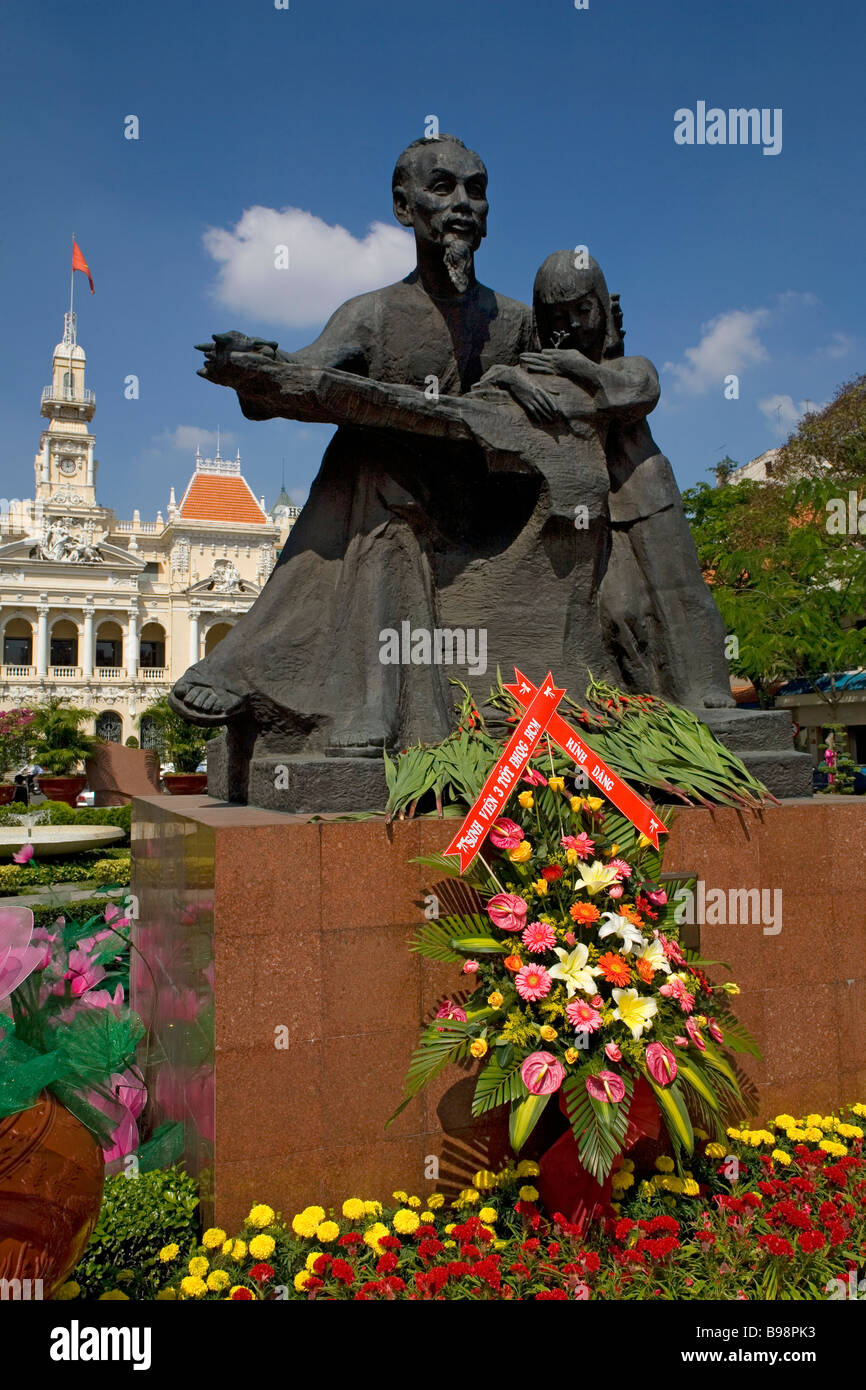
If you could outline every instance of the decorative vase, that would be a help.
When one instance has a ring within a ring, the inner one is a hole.
[[[42,1280],[41,1286],[30,1286],[30,1297],[49,1298],[78,1262],[98,1219],[104,1182],[104,1160],[97,1138],[52,1096],[46,1093],[32,1108],[0,1119],[0,1280]],[[27,1297],[26,1285],[19,1296]]]
[[[560,1212],[568,1221],[585,1230],[590,1223],[613,1214],[611,1203],[612,1184],[610,1175],[601,1184],[582,1167],[574,1134],[569,1127],[539,1159],[540,1174],[537,1183],[541,1199],[549,1212]],[[629,1111],[623,1153],[626,1157],[638,1144],[657,1146],[662,1127],[661,1115],[655,1095],[646,1081],[641,1076],[636,1082]],[[560,1109],[565,1113],[563,1098],[560,1094]]]
[[[39,774],[38,781],[40,789],[49,800],[62,801],[75,808],[78,795],[83,791],[87,783],[86,775],[64,776],[55,776]]]
[[[12,803],[15,789],[14,783],[0,783],[0,805],[7,805]]]
[[[163,774],[163,780],[167,793],[174,795],[191,795],[204,793],[207,788],[207,772],[202,773],[169,773]]]

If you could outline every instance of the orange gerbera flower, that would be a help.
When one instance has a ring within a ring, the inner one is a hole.
[[[654,970],[650,960],[639,958],[636,962],[636,966],[637,974],[644,983],[651,984],[653,979]]]
[[[623,957],[612,952],[608,952],[599,958],[598,965],[607,981],[617,986],[624,986],[628,984],[631,978],[631,972],[628,964]]]
[[[513,973],[517,972],[523,967],[523,962],[518,955],[509,955],[503,962],[506,969]]]
[[[598,920],[600,916],[600,912],[598,908],[591,904],[583,903],[574,903],[570,909],[570,915],[575,922],[584,925],[589,925]]]
[[[619,915],[624,917],[633,925],[639,928],[644,925],[643,920],[639,912],[632,906],[628,904],[620,904],[618,911]]]

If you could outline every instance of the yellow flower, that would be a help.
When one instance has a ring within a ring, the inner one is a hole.
[[[811,1113],[805,1118],[805,1127],[816,1127],[820,1125],[822,1117],[817,1113]]]
[[[307,1271],[301,1271],[294,1276],[294,1287],[296,1291],[302,1292],[306,1287],[307,1282],[310,1276]]]
[[[500,1008],[504,1001],[504,996],[499,991],[495,990],[488,996],[487,1002],[490,1007],[496,1009]]]
[[[220,1292],[229,1286],[230,1282],[229,1275],[223,1270],[218,1269],[211,1272],[207,1277],[206,1283],[209,1290],[216,1292]]]
[[[614,843],[608,850],[604,851],[605,857],[610,858],[614,857],[615,855],[619,853],[620,847],[618,844]]]
[[[456,1242],[453,1240],[446,1240],[443,1245],[448,1248],[456,1248]]]
[[[130,1301],[128,1295],[119,1289],[107,1291],[100,1295],[98,1301]]]
[[[586,797],[582,799],[582,806],[593,812],[598,812],[603,808],[604,802],[602,798],[594,797]]]
[[[399,1235],[412,1235],[417,1229],[420,1224],[420,1220],[416,1212],[408,1208],[401,1208],[395,1212],[392,1221],[393,1228]]]
[[[434,1193],[429,1196],[427,1200],[429,1208],[434,1211],[442,1208],[446,1200],[444,1194]]]
[[[207,1290],[207,1286],[205,1282],[201,1277],[195,1276],[188,1276],[181,1280],[180,1288],[182,1293],[185,1297],[190,1297],[194,1298],[201,1297]]]
[[[55,1301],[68,1301],[77,1298],[81,1292],[81,1287],[75,1280],[70,1280],[65,1283],[54,1293],[53,1297]]]
[[[166,1287],[158,1292],[156,1295],[156,1301],[173,1301],[177,1299],[177,1293],[172,1287]]]
[[[836,1131],[839,1136],[849,1139],[863,1139],[863,1131],[860,1127],[841,1122],[837,1124]]]
[[[316,1231],[316,1238],[324,1243],[329,1243],[337,1239],[340,1233],[339,1225],[335,1222],[330,1220],[320,1224]],[[251,1253],[258,1253],[252,1251],[252,1244],[251,1247]]]
[[[557,776],[548,778],[548,785],[552,791],[562,793],[564,794],[565,788],[564,778]]]
[[[163,1247],[159,1253],[159,1258],[161,1262],[166,1263],[170,1262],[176,1258],[179,1253],[179,1246],[174,1242]]]
[[[498,1218],[498,1214],[495,1208],[487,1206],[480,1209],[478,1215],[480,1220],[486,1224],[494,1224]]]
[[[818,1147],[832,1156],[839,1157],[847,1156],[847,1150],[844,1145],[839,1144],[837,1141],[825,1138],[819,1143]]]
[[[569,804],[571,811],[576,813],[580,810],[581,804],[581,798],[577,796],[573,796],[569,798]]]
[[[861,1117],[866,1117],[866,1105],[858,1102],[850,1107],[853,1113]]]
[[[524,1159],[517,1164],[516,1171],[518,1177],[537,1177],[540,1173],[540,1169],[538,1163],[532,1160]]]
[[[508,855],[511,862],[517,864],[524,863],[531,857],[533,852],[532,847],[529,841],[524,838],[515,848],[508,851]]]
[[[229,1238],[225,1242],[221,1248],[222,1253],[225,1255],[231,1255],[233,1249],[234,1243],[233,1239]]]
[[[805,1130],[805,1135],[807,1139],[813,1142],[818,1142],[824,1137],[821,1129],[816,1126],[811,1125]]]
[[[233,1244],[231,1255],[235,1262],[239,1263],[243,1261],[247,1254],[247,1246],[245,1242],[241,1240],[236,1240]]]
[[[634,1175],[626,1170],[620,1170],[612,1177],[612,1184],[613,1188],[619,1191],[625,1191],[634,1185]]]
[[[226,1297],[226,1301],[231,1301],[234,1294],[242,1289],[251,1294],[253,1300],[258,1301],[258,1295],[249,1289],[248,1286],[240,1285],[233,1285],[229,1291],[229,1293]]]
[[[220,1228],[210,1228],[204,1232],[202,1239],[202,1245],[207,1249],[215,1249],[222,1246],[227,1238],[227,1233]]]
[[[485,1056],[488,1050],[488,1045],[485,1039],[479,1038],[474,1040],[470,1045],[470,1052],[473,1057],[477,1059]]]
[[[537,1188],[531,1185],[524,1185],[519,1190],[519,1197],[521,1201],[530,1202],[535,1202],[538,1198],[539,1194]]]
[[[688,1178],[684,1180],[683,1187],[683,1194],[687,1196],[695,1196],[699,1195],[700,1189],[699,1185],[693,1178]]]
[[[639,1190],[640,1196],[646,1198],[650,1198],[654,1196],[656,1190],[654,1180],[645,1180],[641,1182]]]
[[[453,1205],[473,1205],[479,1202],[480,1199],[479,1192],[473,1188],[462,1189],[459,1194],[458,1198]]]
[[[646,848],[650,846],[651,842],[649,838],[645,834],[641,834],[638,838],[637,844],[639,848]]]
[[[675,1165],[673,1159],[668,1156],[663,1155],[655,1159],[654,1167],[661,1173],[670,1173],[674,1171]]]
[[[381,1203],[375,1200],[365,1200],[364,1205],[365,1215],[379,1216],[382,1212],[382,1207]],[[321,1216],[324,1217],[324,1211]]]
[[[258,1204],[253,1206],[247,1218],[247,1223],[261,1229],[270,1225],[275,1221],[275,1212],[271,1207],[265,1204]]]
[[[260,1234],[252,1238],[249,1243],[249,1254],[256,1260],[266,1260],[273,1254],[275,1247],[275,1241],[270,1235]],[[322,1235],[323,1226],[319,1226],[316,1234],[319,1239],[326,1239]],[[324,1223],[333,1227],[336,1223]],[[337,1234],[339,1234],[339,1227],[335,1227]]]
[[[378,1254],[382,1253],[379,1243],[382,1238],[389,1235],[388,1227],[378,1221],[368,1228],[363,1237],[365,1243]]]
[[[421,1199],[418,1197],[413,1195],[406,1198],[406,1204],[411,1207],[416,1209],[422,1205]]]
[[[797,1126],[797,1120],[792,1116],[784,1113],[776,1116],[773,1122],[775,1126],[786,1130]]]
[[[550,1025],[546,1024],[541,1026],[540,1031],[540,1036],[544,1041],[551,1042],[558,1036],[557,1030]]]
[[[792,1142],[803,1142],[807,1136],[805,1130],[795,1126],[787,1131],[787,1138]]]
[[[534,798],[531,791],[526,791],[519,794],[518,799],[519,804],[525,809],[532,809],[534,805]]]
[[[209,1261],[203,1256],[191,1258],[188,1264],[189,1273],[194,1276],[203,1277],[209,1269]]]
[[[727,1136],[735,1140],[740,1140],[742,1137],[742,1133],[738,1128],[728,1127],[726,1131]]]
[[[538,896],[543,896],[547,894],[549,890],[549,886],[547,882],[544,878],[541,878],[532,884],[532,886]]]
[[[444,1228],[445,1234],[451,1234],[455,1228],[457,1223],[450,1222],[446,1224]]]
[[[733,982],[725,982],[720,988],[729,995],[736,996],[740,994],[740,986]]]
[[[578,863],[579,859],[578,851],[572,848],[568,848],[566,851],[566,861],[569,866],[573,866]]]
[[[785,1166],[789,1165],[792,1161],[791,1156],[784,1151],[777,1149],[772,1150],[771,1157],[775,1162]]]
[[[318,1226],[325,1218],[325,1210],[319,1206],[310,1206],[292,1218],[292,1229],[294,1233],[302,1237],[309,1238],[313,1237]]]
[[[435,1214],[431,1211],[421,1211],[421,1218],[422,1223],[429,1224],[435,1222]]]
[[[317,1249],[309,1252],[306,1258],[305,1265],[306,1270],[311,1273],[315,1273],[315,1263],[325,1252]]]
[[[354,1198],[349,1198],[344,1201],[342,1205],[342,1215],[348,1219],[354,1221],[360,1219],[365,1213],[365,1204],[362,1199]]]
[[[694,1137],[702,1141],[709,1139],[707,1132],[697,1127],[693,1127]]]
[[[400,1203],[406,1202],[408,1198],[408,1194],[401,1190],[397,1190],[392,1193],[394,1200]]]
[[[726,1148],[721,1144],[716,1142],[712,1142],[707,1144],[704,1151],[707,1158],[714,1159],[720,1159],[726,1156]]]
[[[578,1059],[580,1054],[573,1048],[568,1048],[564,1054],[565,1060],[568,1064],[573,1065]]]

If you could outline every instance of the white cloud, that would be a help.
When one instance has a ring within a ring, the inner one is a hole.
[[[768,354],[758,335],[758,328],[769,318],[769,311],[762,308],[750,311],[735,310],[724,313],[701,326],[701,338],[697,346],[686,348],[683,363],[665,363],[665,369],[674,375],[677,389],[692,395],[703,394],[712,389],[722,390],[725,376],[739,373],[743,367],[765,360]]]
[[[815,356],[833,359],[839,359],[849,355],[855,345],[853,336],[837,330],[832,336],[829,343],[818,349]]]
[[[205,249],[220,266],[212,295],[218,303],[257,321],[267,321],[293,327],[319,326],[345,299],[403,278],[415,265],[414,237],[400,228],[373,221],[365,237],[357,238],[342,226],[330,225],[304,209],[289,207],[280,210],[259,206],[247,208],[233,229],[211,228],[204,234]],[[277,268],[277,249],[287,247],[289,268]]]
[[[759,400],[758,406],[768,422],[773,426],[774,433],[779,437],[787,437],[804,415],[808,407],[815,408],[814,403],[803,400],[797,408],[791,396],[786,394],[775,394]]]

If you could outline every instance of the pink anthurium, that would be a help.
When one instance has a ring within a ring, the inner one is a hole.
[[[489,836],[491,842],[496,848],[508,850],[516,848],[525,837],[522,828],[517,824],[509,819],[502,818],[495,823],[491,829]]]
[[[618,1103],[625,1097],[625,1084],[620,1076],[610,1071],[604,1070],[596,1076],[590,1076],[586,1081],[586,1089],[590,1096],[604,1103]]]
[[[528,906],[524,899],[516,895],[508,893],[499,893],[490,898],[487,905],[487,913],[491,920],[499,929],[510,932],[519,932],[525,928]]]
[[[653,1042],[647,1047],[645,1056],[647,1067],[653,1079],[660,1085],[670,1085],[677,1076],[677,1065],[674,1055],[665,1045],[658,1042]]]
[[[544,1051],[538,1051],[527,1056],[520,1069],[521,1078],[530,1093],[537,1096],[552,1094],[560,1088],[566,1074],[564,1065],[551,1053]]]

